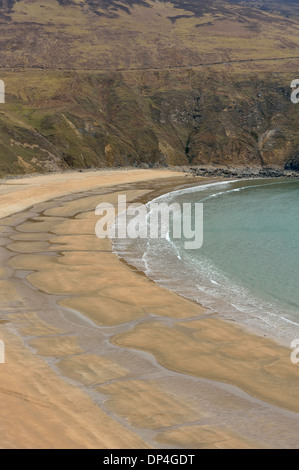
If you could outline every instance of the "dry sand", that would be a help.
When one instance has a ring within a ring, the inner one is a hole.
[[[255,335],[200,306],[158,286],[123,263],[112,253],[110,241],[95,238],[95,225],[98,219],[93,212],[99,202],[117,203],[117,194],[127,194],[130,201],[151,197],[151,191],[160,192],[196,181],[166,170],[123,170],[58,175],[10,180],[0,187],[0,261],[0,337],[6,344],[6,364],[0,364],[0,440],[2,448],[138,448],[142,447],[185,448],[229,448],[276,447],[299,448],[299,431],[298,410],[299,368],[290,362],[290,350],[268,339]]]

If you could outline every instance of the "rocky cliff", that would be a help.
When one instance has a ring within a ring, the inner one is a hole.
[[[206,2],[198,0],[145,1],[63,0],[55,1],[8,0],[0,2],[1,41],[0,56],[1,64],[0,77],[6,84],[6,103],[0,106],[0,174],[52,171],[58,169],[132,165],[139,166],[169,165],[276,166],[299,170],[299,106],[290,101],[290,82],[299,76],[299,56],[298,45],[299,9],[297,3],[290,1],[216,1]]]

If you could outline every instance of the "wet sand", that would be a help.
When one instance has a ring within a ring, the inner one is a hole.
[[[126,194],[128,202],[149,199],[161,192],[188,184],[205,182],[165,170],[122,170],[117,171],[77,173],[11,180],[0,186],[0,309],[0,337],[6,344],[6,364],[0,364],[1,387],[0,414],[0,445],[4,448],[146,448],[299,448],[298,392],[299,386],[299,367],[290,362],[290,350],[269,339],[256,335],[210,311],[158,286],[122,262],[112,253],[110,240],[99,240],[95,235],[95,225],[98,219],[93,212],[100,201],[117,204],[117,194]]]

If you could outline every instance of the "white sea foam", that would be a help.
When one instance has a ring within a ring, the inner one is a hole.
[[[203,305],[228,317],[234,316],[235,319],[252,327],[269,332],[282,340],[287,342],[290,338],[299,337],[299,324],[281,312],[276,304],[261,299],[255,296],[246,288],[233,282],[225,273],[215,267],[211,260],[202,258],[200,261],[192,259],[192,254],[183,252],[167,233],[166,239],[152,240],[148,239],[144,244],[126,240],[119,244],[117,240],[114,244],[114,248],[120,257],[124,258],[132,264],[143,270],[149,277],[159,284],[186,297],[199,302]],[[256,184],[235,188],[231,186],[236,183],[244,184],[244,180],[236,180],[206,184],[186,189],[177,190],[158,197],[151,202],[169,202],[178,197],[193,193],[203,193],[215,188],[219,189],[205,197],[201,201],[219,197],[232,193],[236,193],[248,189],[277,184],[278,183],[263,180]],[[247,184],[251,180],[246,180]]]

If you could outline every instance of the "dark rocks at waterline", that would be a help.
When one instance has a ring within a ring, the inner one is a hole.
[[[280,177],[297,178],[299,177],[299,171],[292,171],[293,169],[286,169],[267,167],[247,168],[249,167],[241,168],[234,168],[212,167],[205,168],[203,167],[191,167],[186,171],[194,176],[212,177],[231,178],[276,178]]]
[[[285,165],[285,169],[288,170],[299,172],[299,155],[296,156],[296,157],[292,159]]]

